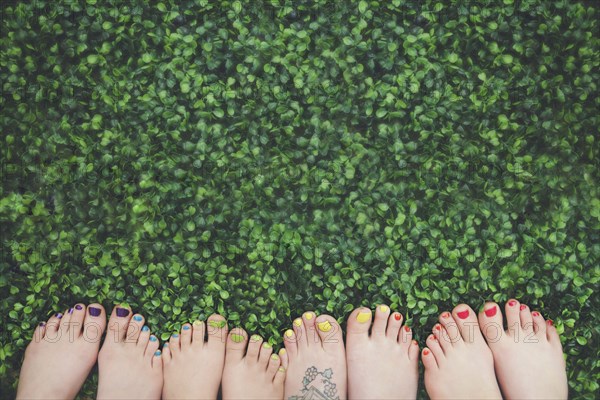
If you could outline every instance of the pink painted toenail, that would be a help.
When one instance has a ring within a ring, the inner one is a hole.
[[[485,310],[485,314],[487,317],[491,317],[495,316],[497,311],[497,307],[495,306],[493,306],[493,307],[487,310]]]
[[[548,325],[553,326],[553,321],[550,319],[549,319],[546,321]]]
[[[522,304],[521,306],[520,304],[520,310],[523,310],[527,308],[527,306]]]
[[[512,300],[510,301],[509,301],[508,305],[511,306],[511,307],[516,305],[516,301]]]
[[[461,319],[465,319],[467,318],[469,314],[469,310],[465,310],[461,312],[457,312],[457,316]]]
[[[540,315],[537,311],[533,311],[535,312],[532,312],[532,316],[534,317],[538,317]]]

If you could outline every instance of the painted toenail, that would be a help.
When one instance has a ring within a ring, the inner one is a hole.
[[[267,342],[264,342],[263,344],[263,348],[269,349],[273,347]]]
[[[128,316],[130,312],[128,309],[117,307],[116,309],[116,313],[117,317],[126,317]]]
[[[193,326],[198,327],[202,325],[202,322],[198,320],[196,320],[193,322]]]
[[[332,326],[329,321],[324,321],[317,324],[319,330],[323,332],[327,332],[331,330]]]
[[[290,338],[294,335],[294,332],[292,330],[288,329],[285,333],[285,337],[286,336]]]
[[[210,320],[212,321],[208,321],[208,325],[211,327],[220,329],[225,327],[226,322],[223,320],[218,321],[214,320]]]
[[[511,306],[511,307],[516,305],[516,301],[512,300],[510,301],[509,301],[508,305]]]
[[[285,368],[283,367],[279,367],[278,371],[281,372],[285,372]]]
[[[191,327],[188,325],[184,325],[182,329],[185,330],[189,330]]]
[[[156,356],[161,356],[161,354],[162,354],[160,350],[155,350],[157,351],[153,354]]]
[[[532,311],[532,316],[534,317],[538,317],[540,315],[539,312],[535,311],[533,313]]]
[[[44,322],[40,322],[39,325],[41,327],[43,327],[47,324]]]
[[[383,305],[380,306],[380,311],[386,313],[384,312],[388,312],[389,308],[387,306]]]
[[[549,319],[545,322],[549,325],[552,326],[553,326],[553,320]]]
[[[279,352],[280,356],[284,356],[282,355],[286,354],[286,351],[283,347]]]
[[[429,350],[428,349],[424,349],[423,351],[423,355],[428,355],[429,354]]]
[[[444,318],[448,318],[450,315],[450,313],[448,312],[444,312],[443,314],[442,312],[442,317]]]
[[[262,339],[261,336],[254,334],[256,335],[252,335],[251,337],[251,341],[260,341]]]
[[[406,332],[410,332],[410,327],[409,326],[405,326],[404,329]]]
[[[232,341],[236,343],[240,343],[244,341],[244,336],[242,335],[233,333],[231,336]]]
[[[75,306],[75,309],[78,310],[82,310],[83,306],[82,308],[82,305],[79,305],[79,304]]]
[[[397,313],[394,316],[394,317],[396,321],[400,321],[402,317],[401,314]]]
[[[461,319],[465,319],[467,318],[469,314],[469,310],[468,309],[461,312],[457,312],[457,316]]]
[[[139,322],[140,320],[141,322],[143,318],[141,317],[143,316],[138,315],[134,315],[133,318],[133,320]]]
[[[371,317],[371,313],[370,311],[368,312],[360,311],[362,312],[359,312],[356,318],[359,323],[364,323],[369,321]]]
[[[70,308],[68,312],[69,314],[73,314],[72,313],[74,309],[75,308]]]
[[[180,336],[176,333],[174,333],[173,335],[172,333],[172,338],[177,338]]]
[[[488,317],[492,317],[496,315],[497,309],[496,305],[495,307],[494,305],[493,307],[484,311],[486,316]]]
[[[415,340],[413,340],[412,343],[414,345],[418,345],[418,342]]]
[[[163,345],[163,347],[168,347],[169,345],[168,341],[167,343],[166,341]]]
[[[271,357],[271,359],[275,360],[279,360],[279,356],[276,354],[272,354]]]
[[[149,340],[153,342],[156,342],[157,340],[157,338],[153,335],[151,335]]]
[[[146,332],[149,331],[149,327],[147,326],[143,326],[142,331],[142,332]]]
[[[306,312],[304,315],[304,316],[307,320],[311,320],[313,317],[313,313],[309,312]]]
[[[523,310],[527,308],[527,306],[523,304],[520,305],[520,310]]]
[[[56,313],[55,316],[56,318],[61,319],[63,316],[63,314],[61,313]]]
[[[435,329],[439,331],[440,329],[441,331],[441,325],[437,325],[436,324]]]
[[[100,316],[101,312],[101,309],[94,307],[90,307],[89,306],[88,311],[91,316],[97,317]]]
[[[294,320],[293,323],[294,326],[299,327],[302,325],[302,319],[300,318],[298,318]]]

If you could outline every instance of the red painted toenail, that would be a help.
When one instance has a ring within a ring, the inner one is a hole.
[[[411,342],[415,345],[418,345],[418,342],[415,340],[414,340]]]
[[[553,321],[550,319],[549,319],[546,321],[548,325],[553,326]]]
[[[508,305],[511,306],[511,307],[516,305],[516,301],[512,300],[510,301],[509,301]]]
[[[441,330],[441,326],[440,325],[436,325],[435,328],[437,330]]]
[[[406,332],[410,332],[410,327],[409,326],[405,326],[404,328]]]
[[[495,316],[497,311],[497,307],[495,306],[493,306],[493,307],[487,310],[485,310],[485,314],[487,317],[491,317]]]
[[[398,313],[394,315],[395,320],[400,321],[402,317],[402,316]]]
[[[429,350],[428,349],[424,349],[423,351],[423,355],[428,355],[429,354]]]
[[[520,307],[520,310],[523,310],[527,308],[527,306],[522,304]]]
[[[532,316],[534,317],[538,317],[540,315],[539,312],[535,311],[533,313],[532,311]]]
[[[469,314],[469,310],[465,310],[461,312],[457,312],[457,316],[461,319],[465,319],[467,318]]]

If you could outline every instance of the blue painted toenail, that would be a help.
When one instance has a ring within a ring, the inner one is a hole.
[[[186,325],[184,325],[183,328],[183,330],[189,330],[190,328],[190,326]]]
[[[175,334],[172,335],[173,338],[175,338],[179,337],[179,335],[175,333]]]
[[[156,337],[152,335],[151,337],[150,335],[150,341],[154,342],[158,340],[157,339]]]
[[[136,315],[133,317],[134,321],[138,321],[136,322],[142,321],[142,317],[140,315]]]
[[[147,326],[143,326],[142,331],[145,332],[149,331],[149,327]]]
[[[155,352],[155,356],[161,356],[161,352],[162,351],[158,350]]]

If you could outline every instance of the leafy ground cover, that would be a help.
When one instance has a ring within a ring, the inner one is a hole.
[[[240,325],[279,346],[282,332],[298,314],[309,308],[344,319],[354,307],[384,302],[405,313],[419,340],[425,338],[439,313],[462,301],[478,307],[487,299],[502,301],[514,296],[553,319],[564,341],[572,398],[592,399],[597,395],[600,381],[599,318],[600,239],[598,71],[600,56],[598,3],[566,0],[440,1],[207,1],[39,1],[3,2],[0,41],[2,191],[0,197],[1,238],[0,283],[1,338],[0,355],[0,397],[12,397],[23,351],[37,322],[77,301],[100,301],[107,307],[123,301],[148,317],[149,325],[165,339],[184,322],[216,312],[225,314],[231,326]],[[82,390],[82,398],[94,397],[95,375]]]

